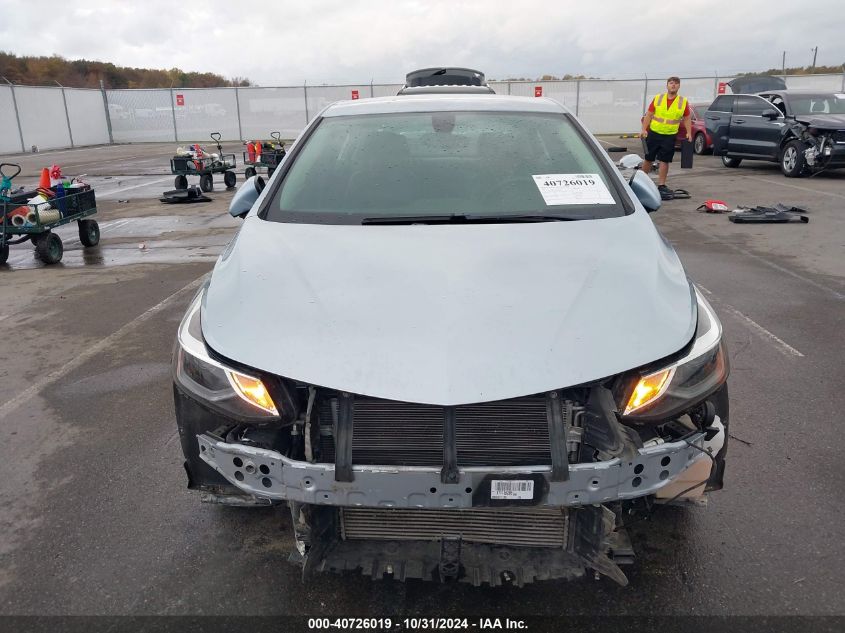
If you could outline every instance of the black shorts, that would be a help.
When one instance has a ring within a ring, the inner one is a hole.
[[[657,133],[650,130],[645,141],[646,148],[645,159],[651,161],[657,160],[666,163],[671,163],[674,155],[675,149],[676,134],[666,135]]]

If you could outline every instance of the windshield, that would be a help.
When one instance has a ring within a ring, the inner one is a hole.
[[[845,114],[845,94],[819,94],[817,95],[788,95],[787,99],[794,115],[821,114]]]
[[[264,219],[283,222],[358,223],[366,219],[413,217],[425,222],[426,216],[473,218],[480,215],[492,222],[504,216],[527,215],[534,217],[560,216],[563,220],[617,217],[626,213],[613,183],[591,147],[566,115],[487,112],[429,112],[329,117],[322,120],[305,143],[270,203]]]

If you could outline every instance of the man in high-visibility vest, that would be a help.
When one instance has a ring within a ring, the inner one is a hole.
[[[692,142],[691,114],[687,99],[678,95],[681,80],[674,75],[667,80],[667,92],[654,97],[643,119],[641,137],[645,139],[646,151],[641,169],[649,174],[655,159],[659,161],[658,176],[658,188],[663,198],[671,198],[671,193],[666,184],[669,166],[674,156],[676,136],[682,121],[685,127],[687,140]]]

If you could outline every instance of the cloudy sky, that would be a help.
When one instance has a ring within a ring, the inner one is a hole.
[[[127,66],[218,72],[227,77],[242,76],[262,86],[337,83],[401,83],[408,69],[453,64],[481,69],[492,79],[571,73],[607,78],[662,77],[670,74],[707,76],[780,67],[782,52],[787,50],[787,66],[809,65],[813,49],[817,45],[819,66],[845,63],[845,44],[840,31],[845,10],[840,0],[814,0],[810,2],[746,2],[742,0],[697,0],[667,14],[665,2],[637,0],[570,1],[564,0],[370,0],[158,1],[78,0],[67,2],[36,0],[0,0],[0,49],[20,55],[50,55],[101,60]]]

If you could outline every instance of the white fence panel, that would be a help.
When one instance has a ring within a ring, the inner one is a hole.
[[[65,92],[73,142],[74,146],[81,146],[103,144],[109,143],[109,137],[102,92],[98,90],[74,89],[66,88]]]
[[[179,143],[192,142],[209,143],[211,132],[220,132],[223,141],[240,140],[236,94],[234,88],[215,88],[211,89],[173,89],[174,101],[176,105],[176,129]]]
[[[287,87],[285,88],[238,88],[238,95],[240,109],[242,134],[245,140],[258,139],[269,139],[271,131],[279,131],[284,139],[295,139],[306,125],[305,100],[303,87]]]
[[[641,129],[645,84],[645,80],[617,81],[582,80],[580,84],[580,90],[578,114],[581,121],[595,134],[610,133],[635,132]]]
[[[70,147],[71,143],[61,89],[48,87],[32,87],[16,86],[15,91],[25,147],[28,151],[33,146],[37,146],[39,150]]]
[[[538,82],[491,82],[491,87],[499,94],[516,96],[535,97],[535,88],[539,86],[542,90],[542,96],[557,100],[575,113],[576,109],[578,89],[578,82],[572,81],[542,81]]]
[[[376,97],[395,96],[402,88],[404,84],[387,84],[373,85],[373,96]]]
[[[114,142],[158,142],[175,141],[173,118],[173,108],[169,90],[144,89],[128,90],[107,90],[107,97]]]
[[[843,75],[794,75],[785,77],[786,84],[788,89],[812,90],[816,90],[824,92],[842,92],[845,87],[843,83]]]
[[[353,91],[357,91],[359,99],[370,97],[370,85],[345,85],[341,86],[307,86],[307,98],[308,116],[309,120],[313,119],[327,106],[337,101],[344,100],[351,100]]]
[[[22,151],[17,119],[15,115],[14,104],[12,93],[12,88],[7,86],[0,86],[0,153],[18,153]]]
[[[152,89],[107,91],[108,112],[115,142],[209,142],[210,132],[220,132],[224,140],[269,139],[270,132],[279,131],[285,139],[296,138],[310,120],[331,102],[351,99],[354,90],[360,98],[394,96],[402,88],[402,83],[270,88]],[[535,97],[535,87],[541,86],[543,96],[558,100],[579,116],[593,133],[604,134],[636,131],[640,129],[640,118],[653,96],[665,90],[665,78],[645,80],[515,81],[489,82],[497,94]],[[26,152],[34,145],[46,149],[71,146],[68,121],[75,146],[108,143],[108,124],[100,90],[65,89],[67,116],[61,88],[18,86],[14,88]],[[10,86],[0,86],[0,153],[20,152],[20,138]],[[845,93],[845,74],[830,75],[792,75],[785,78],[789,88]],[[694,103],[709,103],[717,95],[718,83],[731,81],[732,77],[682,78],[681,93]]]

